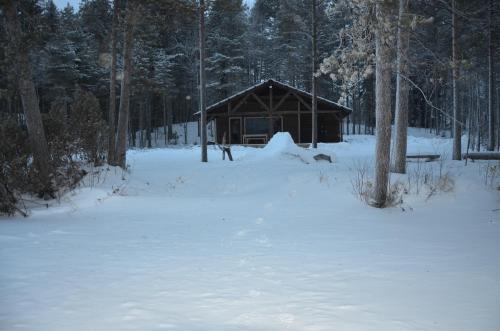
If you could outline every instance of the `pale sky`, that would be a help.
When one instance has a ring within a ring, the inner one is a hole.
[[[63,8],[69,3],[76,9],[78,8],[80,1],[81,0],[53,0],[56,5],[60,8],[62,9]],[[246,4],[250,7],[252,6],[255,0],[244,0]]]

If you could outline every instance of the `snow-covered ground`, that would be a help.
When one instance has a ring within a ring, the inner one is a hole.
[[[414,182],[402,205],[385,209],[374,209],[361,202],[353,193],[352,181],[360,164],[373,165],[374,138],[370,136],[348,136],[345,143],[319,145],[322,152],[333,156],[335,163],[313,161],[313,151],[296,148],[282,136],[264,149],[233,147],[235,162],[221,161],[221,151],[210,148],[208,164],[199,163],[199,147],[131,151],[128,155],[131,170],[127,174],[115,168],[85,180],[84,186],[48,209],[37,207],[28,218],[0,219],[0,329],[45,331],[74,330],[174,330],[178,331],[371,330],[469,330],[500,331],[500,195],[485,178],[487,163],[444,162],[410,163],[410,173],[435,174],[448,171],[456,184],[451,192],[437,192],[429,198],[425,186],[416,193]],[[430,137],[409,137],[409,152],[442,153],[451,151],[450,140]],[[393,181],[408,182],[407,176],[394,176]]]

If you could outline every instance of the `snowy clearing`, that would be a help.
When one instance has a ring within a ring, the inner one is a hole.
[[[351,182],[358,164],[373,164],[374,136],[348,136],[344,144],[320,144],[319,151],[333,156],[334,163],[313,161],[314,152],[288,145],[286,139],[272,143],[265,150],[233,147],[234,162],[222,161],[219,149],[209,149],[209,164],[199,163],[199,147],[129,151],[131,170],[129,174],[113,168],[85,181],[86,185],[48,209],[37,207],[29,218],[1,219],[0,227],[0,329],[48,331],[69,330],[250,330],[254,331],[291,330],[469,330],[498,331],[500,325],[500,195],[484,181],[487,162],[464,163],[451,161],[426,163],[410,162],[410,169],[437,173],[440,166],[451,174],[456,184],[451,192],[439,192],[427,199],[425,188],[404,196],[403,205],[380,210],[368,207],[354,195]],[[451,151],[451,140],[431,137],[409,137],[409,153],[440,153]],[[393,176],[393,180],[407,181],[407,176]]]

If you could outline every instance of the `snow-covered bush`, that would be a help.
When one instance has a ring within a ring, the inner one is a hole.
[[[352,190],[353,194],[361,200],[361,201],[368,202],[369,197],[369,193],[370,193],[373,186],[372,182],[369,179],[369,174],[371,170],[367,162],[363,162],[358,161],[353,164],[351,171],[353,171],[354,175],[351,179]]]
[[[430,163],[418,161],[413,166],[408,167],[407,174],[403,177],[399,178],[391,184],[388,189],[388,197],[384,207],[390,207],[400,205],[404,202],[404,197],[410,195],[418,196],[423,195],[426,200],[441,192],[447,193],[453,191],[455,186],[455,182],[452,176],[449,172],[444,171],[444,160],[440,160],[436,170],[436,163]],[[353,165],[351,170],[354,174],[351,180],[352,192],[357,198],[366,203],[370,203],[370,198],[372,195],[373,185],[373,181],[370,175],[373,171],[370,165],[366,162],[357,161]]]
[[[497,162],[492,164],[489,162],[481,168],[481,171],[483,175],[484,181],[484,185],[491,188],[495,188],[500,191],[500,161]]]
[[[106,143],[106,125],[102,118],[101,110],[98,101],[92,93],[80,90],[75,93],[73,103],[63,103],[53,104],[49,113],[43,114],[43,122],[45,134],[47,139],[51,173],[52,190],[48,192],[40,181],[36,168],[33,163],[30,144],[23,115],[19,114],[1,114],[0,123],[0,177],[0,213],[11,214],[22,210],[16,205],[23,194],[32,194],[44,199],[55,198],[64,191],[75,187],[87,172],[85,168],[87,164],[95,165],[101,163],[104,159]]]

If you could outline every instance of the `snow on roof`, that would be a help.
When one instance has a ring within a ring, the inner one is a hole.
[[[312,98],[312,94],[303,90],[297,88],[287,84],[279,82],[270,78],[269,80],[256,84],[229,97],[219,101],[218,102],[207,107],[207,112],[209,112],[220,106],[240,97],[258,88],[269,85],[270,86],[276,86],[292,90],[295,92]],[[324,102],[341,109],[348,113],[352,113],[352,109],[322,97],[318,97],[318,101]],[[194,114],[199,116],[200,112],[199,111]]]

